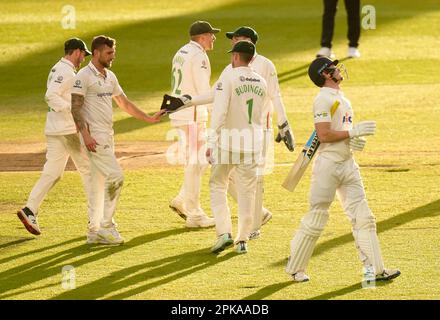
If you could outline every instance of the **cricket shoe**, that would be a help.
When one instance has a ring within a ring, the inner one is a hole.
[[[322,47],[318,52],[316,55],[316,57],[329,57],[327,58],[333,59],[335,58],[335,54],[332,52],[330,48],[326,47]]]
[[[261,231],[259,230],[258,230],[251,232],[249,235],[249,240],[254,240],[259,238],[261,234]]]
[[[179,215],[182,219],[186,220],[188,215],[188,213],[185,207],[183,200],[178,196],[177,196],[170,202],[169,207]]]
[[[97,234],[99,243],[102,244],[123,244],[124,240],[115,227],[111,227],[109,228],[101,228],[98,232]]]
[[[244,254],[248,252],[247,246],[247,242],[243,241],[239,241],[237,244],[235,249],[237,253],[242,254]]]
[[[272,214],[268,209],[264,208],[263,209],[263,215],[261,223],[261,225],[267,224],[266,223],[271,220],[272,216]]]
[[[399,276],[402,273],[397,269],[384,269],[384,270],[381,274],[377,274],[375,278],[376,281],[387,281],[395,278]]]
[[[188,228],[206,228],[215,226],[215,219],[209,217],[205,215],[189,215],[186,220],[185,226]]]
[[[19,218],[27,230],[31,233],[35,235],[40,235],[41,233],[40,229],[38,224],[36,215],[27,207],[25,207],[21,209],[17,212],[18,219]]]
[[[100,238],[98,236],[97,232],[88,232],[87,234],[87,238],[86,243],[89,244],[99,244],[100,242],[99,243]]]
[[[347,57],[352,58],[359,58],[361,55],[359,50],[355,47],[350,47],[348,48]]]
[[[294,282],[306,282],[310,280],[309,276],[304,273],[305,272],[300,271],[299,272],[292,274],[292,278]]]
[[[211,252],[214,253],[218,253],[226,249],[227,247],[232,245],[233,244],[233,240],[230,233],[226,233],[221,235],[217,238],[215,245],[211,248]]]

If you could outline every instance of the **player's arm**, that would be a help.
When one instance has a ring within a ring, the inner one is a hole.
[[[95,139],[91,136],[86,122],[82,111],[84,104],[84,95],[76,93],[71,93],[71,112],[78,131],[80,132],[83,138],[84,143],[87,149],[92,152],[96,152],[96,147],[98,144]]]
[[[271,101],[277,114],[278,133],[275,141],[279,143],[282,139],[289,151],[294,151],[295,145],[295,141],[293,132],[288,121],[284,104],[282,99],[278,81],[277,72],[274,65],[270,60],[269,67],[269,76],[267,80],[268,89],[268,93]]]
[[[315,129],[319,139],[323,143],[328,143],[340,141],[349,138],[355,141],[350,141],[350,143],[361,143],[357,138],[364,136],[371,135],[375,134],[376,127],[376,123],[373,121],[363,121],[358,124],[352,129],[345,131],[339,131],[331,129],[331,122],[319,122],[315,123]],[[366,144],[362,143],[362,148]]]
[[[219,135],[221,130],[225,123],[226,118],[229,106],[231,90],[230,89],[230,84],[225,75],[218,80],[215,92],[211,122],[210,131],[208,135],[206,156],[211,164],[212,162],[212,152],[213,148],[217,145]]]
[[[164,110],[162,110],[157,112],[152,116],[147,115],[147,114],[138,108],[133,102],[128,99],[124,93],[121,94],[116,96],[112,96],[119,108],[120,108],[132,116],[139,120],[151,123],[155,123],[160,121],[160,117],[164,112]]]
[[[45,100],[49,107],[51,111],[60,112],[69,111],[71,107],[70,101],[66,101],[62,96],[63,92],[67,89],[70,89],[72,75],[65,72],[58,72],[50,75],[49,77],[47,90],[45,94]],[[66,88],[67,85],[70,88]]]

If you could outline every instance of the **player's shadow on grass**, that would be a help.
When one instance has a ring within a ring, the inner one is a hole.
[[[65,300],[76,299],[97,299],[101,298],[110,299],[126,299],[149,290],[169,283],[180,279],[184,277],[211,267],[217,264],[225,261],[237,255],[236,253],[230,252],[221,256],[213,255],[208,247],[197,250],[160,259],[140,264],[114,272],[103,278],[64,293],[52,298]],[[125,287],[130,289],[123,291]]]
[[[3,240],[0,239],[0,250],[3,250],[9,247],[18,245],[31,240],[32,240],[36,239],[32,237],[27,237],[25,238],[21,238],[13,241],[5,242],[3,244]],[[7,238],[10,239],[10,237]]]
[[[4,271],[0,272],[0,299],[4,298],[7,292],[12,290],[17,289],[44,279],[59,275],[61,280],[61,275],[62,267],[66,265],[71,265],[77,267],[103,259],[109,256],[141,245],[168,237],[184,233],[189,232],[187,228],[182,228],[178,229],[172,229],[145,235],[134,238],[120,246],[111,246],[95,245],[93,246],[86,244],[79,245],[30,262],[24,263]],[[33,253],[43,252],[49,248],[53,249],[61,245],[59,244],[33,251]],[[82,237],[69,240],[62,243],[65,244],[75,242],[79,239],[86,240]],[[15,259],[28,255],[22,254],[14,257],[8,257],[7,260]],[[79,259],[77,259],[84,255],[88,255]],[[31,289],[23,292],[27,292],[35,289]],[[1,264],[5,261],[0,261]]]
[[[413,209],[377,223],[377,232],[378,234],[411,222],[418,219],[440,216],[440,199],[426,205]],[[316,246],[313,253],[312,258],[315,258],[326,251],[348,243],[353,242],[353,237],[351,232],[342,236],[323,242]],[[265,298],[274,293],[284,288],[282,284],[270,285],[259,290],[255,295],[258,293],[258,298],[261,299]],[[287,259],[283,259],[272,264],[272,266],[277,267],[285,265],[287,263]],[[355,285],[348,287],[341,290],[341,294],[345,294],[343,290],[351,290],[350,292],[355,290],[354,288],[360,289],[362,287]],[[379,281],[378,286],[382,285]]]
[[[369,285],[369,287],[363,288],[361,282],[346,287],[341,289],[336,290],[316,296],[308,299],[309,300],[327,300],[348,294],[361,289],[366,290],[373,290],[376,288],[382,287],[390,284],[395,280],[391,280],[389,281],[381,281],[377,282],[376,281],[374,285]]]

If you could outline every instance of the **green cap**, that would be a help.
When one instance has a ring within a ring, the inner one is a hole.
[[[190,31],[189,29],[190,36],[193,36],[206,33],[217,33],[221,31],[220,29],[214,28],[211,25],[211,24],[205,21],[195,21],[190,27]]]
[[[73,38],[69,39],[65,42],[64,47],[65,51],[79,49],[86,52],[86,56],[91,55],[91,52],[88,50],[86,45],[84,41],[78,38]]]
[[[252,42],[244,40],[240,41],[238,41],[231,50],[228,51],[228,53],[235,52],[239,53],[239,52],[243,53],[247,53],[252,55],[252,57],[255,53],[255,46]]]
[[[226,37],[230,39],[231,39],[235,36],[243,36],[251,39],[251,40],[255,45],[258,40],[258,36],[257,32],[253,29],[249,27],[245,26],[242,26],[232,32],[226,32]]]

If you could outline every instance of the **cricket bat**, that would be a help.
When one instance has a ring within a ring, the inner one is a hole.
[[[293,192],[296,187],[304,174],[311,160],[315,154],[320,144],[316,131],[314,130],[298,157],[288,174],[283,183],[282,186],[289,191]],[[331,116],[333,116],[337,109],[339,105],[339,101],[335,101],[331,108]]]

